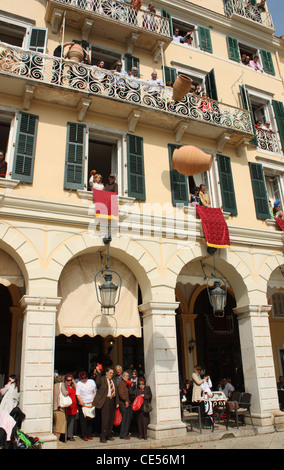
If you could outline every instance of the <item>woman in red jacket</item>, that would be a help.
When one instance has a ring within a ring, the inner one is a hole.
[[[67,424],[67,439],[73,441],[75,440],[74,435],[74,431],[75,419],[78,412],[78,407],[76,395],[76,384],[73,378],[72,374],[67,374],[64,379],[65,384],[67,385],[69,397],[72,399],[72,404],[68,407],[66,408]]]

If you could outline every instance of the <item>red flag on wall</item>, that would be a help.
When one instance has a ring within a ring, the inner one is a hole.
[[[206,240],[207,246],[218,248],[230,248],[230,240],[228,228],[221,209],[219,208],[215,208],[199,206],[196,206],[197,213],[198,213],[201,219],[204,235]]]
[[[107,219],[118,219],[119,215],[118,201],[117,194],[113,192],[99,190],[93,189],[93,194],[96,214],[94,215],[97,217]]]
[[[284,230],[284,220],[283,220],[276,218],[275,217],[275,221],[281,229],[283,232]]]

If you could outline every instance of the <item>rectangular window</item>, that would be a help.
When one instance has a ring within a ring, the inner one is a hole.
[[[85,142],[86,126],[81,124],[73,123],[67,123],[67,139],[66,148],[65,167],[64,188],[67,189],[76,189],[76,190],[84,188],[84,174],[85,152]]]
[[[272,56],[270,52],[269,51],[261,50],[260,51],[263,67],[264,72],[269,73],[267,74],[275,75],[275,71],[272,59]]]
[[[131,134],[127,134],[127,158],[128,180],[128,196],[133,197],[137,199],[145,201],[146,199],[145,185],[144,166],[143,139],[143,138]]]
[[[230,158],[222,155],[217,155],[218,165],[220,180],[220,184],[221,192],[222,196],[223,210],[232,214],[233,215],[237,215],[237,209],[235,195],[233,179]]]
[[[26,113],[20,112],[19,117],[14,157],[12,175],[12,179],[17,179],[24,183],[32,183],[33,179],[34,162],[35,156],[36,142],[38,122],[38,116]]]
[[[178,204],[183,204],[188,205],[189,201],[188,184],[188,178],[172,168],[172,161],[173,153],[175,149],[181,147],[178,145],[170,144],[168,145],[170,173],[171,185],[172,203],[175,207]]]
[[[237,62],[240,62],[240,58],[239,47],[237,39],[227,36],[227,41],[228,53],[229,59],[233,60]]]
[[[263,168],[261,164],[249,162],[250,173],[251,177],[252,187],[255,204],[256,214],[257,218],[263,220],[270,219],[270,214],[268,202],[268,198],[265,183],[264,177]]]
[[[200,46],[200,49],[204,51],[212,53],[213,51],[212,46],[210,29],[204,27],[198,26],[198,30]]]

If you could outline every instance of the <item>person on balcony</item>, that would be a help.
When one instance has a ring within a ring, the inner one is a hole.
[[[153,95],[156,96],[156,95],[161,93],[161,87],[165,88],[165,85],[163,81],[157,78],[157,72],[155,71],[153,71],[151,75],[151,78],[148,83],[149,83],[149,87],[147,84],[144,88],[144,90],[149,92]]]
[[[0,154],[0,178],[4,178],[6,177],[7,169],[7,162],[5,160],[5,155],[3,151],[1,149]]]
[[[108,179],[108,183],[105,184],[105,190],[110,192],[114,192],[114,193],[118,194],[118,186],[116,182],[116,175],[113,173],[109,175]]]
[[[191,195],[190,200],[190,205],[193,206],[201,205],[199,194],[199,187],[196,187]]]
[[[273,213],[275,219],[279,219],[284,220],[284,216],[283,212],[280,208],[280,202],[281,201],[277,200],[274,202]]]
[[[101,175],[96,173],[96,170],[92,170],[91,172],[91,176],[89,180],[89,184],[90,188],[99,190],[103,190],[105,189],[103,184],[102,183],[102,177]]]
[[[191,33],[190,31],[186,33],[184,37],[180,35],[180,32],[178,28],[175,28],[174,31],[173,37],[173,41],[177,43],[187,43],[188,39],[191,35]]]
[[[211,207],[209,195],[206,192],[206,186],[203,184],[201,184],[199,188],[199,196],[201,205],[207,207]]]
[[[122,68],[122,63],[121,61],[117,61],[116,66],[117,67],[113,70],[111,70],[112,73],[122,75],[128,75],[126,71],[123,69]],[[126,83],[124,79],[122,78],[117,78],[116,83],[118,85],[125,85]]]
[[[262,72],[263,74],[263,69],[259,62],[259,58],[256,54],[251,61],[250,59],[249,66],[252,67],[254,70],[258,71],[258,70]]]
[[[265,12],[266,12],[266,7],[265,9],[266,4],[266,0],[260,0],[260,3],[258,3],[254,6],[259,10],[260,13]]]
[[[250,58],[247,54],[243,53],[241,57],[241,61],[243,65],[249,66]]]
[[[147,8],[145,12],[143,14],[143,21],[142,26],[147,30],[153,31],[157,31],[158,27],[158,23],[156,17],[155,18],[156,12],[154,5],[155,4],[150,3]]]
[[[271,128],[270,127],[270,123],[269,121],[265,121],[261,127],[261,129],[265,131],[266,132],[272,133],[273,132]]]

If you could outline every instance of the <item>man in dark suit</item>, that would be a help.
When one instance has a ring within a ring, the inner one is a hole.
[[[96,408],[101,409],[101,429],[100,442],[106,443],[109,440],[115,440],[111,436],[113,425],[115,412],[115,408],[119,406],[119,399],[117,389],[117,385],[113,379],[114,371],[110,368],[106,368],[105,376],[101,377],[101,371],[96,367],[96,383],[98,390],[95,397],[94,404]]]

